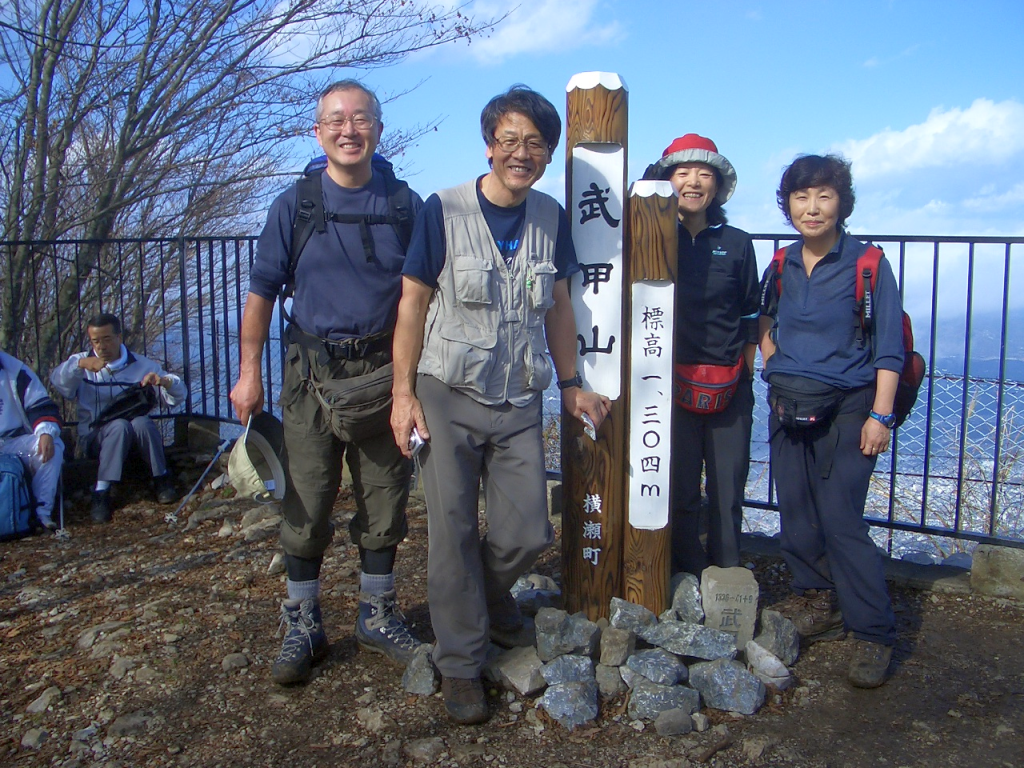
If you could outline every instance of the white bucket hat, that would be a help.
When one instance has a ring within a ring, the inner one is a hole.
[[[251,416],[245,432],[236,442],[230,454],[228,465],[229,480],[240,496],[246,497],[262,503],[283,499],[286,485],[285,474],[278,455],[282,442],[283,430],[281,423],[270,414],[263,412],[255,416]]]
[[[722,181],[716,195],[717,201],[722,204],[727,202],[735,190],[737,183],[737,174],[731,163],[719,153],[714,142],[706,137],[691,133],[675,139],[664,151],[661,159],[655,164],[660,178],[667,178],[667,174],[674,166],[687,162],[699,162],[712,166],[721,174]]]

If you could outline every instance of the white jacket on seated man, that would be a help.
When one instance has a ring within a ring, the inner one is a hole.
[[[58,410],[37,375],[20,360],[4,352],[0,352],[0,453],[18,456],[32,475],[32,491],[40,524],[53,531],[57,526],[52,517],[63,459],[64,445],[60,437],[60,422]]]
[[[154,422],[146,415],[109,420],[96,427],[96,419],[113,400],[136,385],[154,387],[161,401],[169,407],[176,407],[187,398],[187,389],[179,377],[164,370],[158,363],[128,350],[122,342],[121,323],[115,315],[101,313],[90,319],[87,328],[92,349],[88,352],[76,353],[50,373],[51,384],[63,395],[76,400],[78,417],[78,438],[87,456],[99,459],[98,479],[93,495],[91,514],[95,522],[108,522],[111,518],[109,491],[110,485],[121,480],[125,460],[133,447],[137,446],[150,468],[155,482],[158,502],[171,504],[179,497],[167,468],[162,437]]]

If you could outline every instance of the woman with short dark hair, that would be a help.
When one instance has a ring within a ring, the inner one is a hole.
[[[757,338],[759,293],[756,258],[749,234],[728,225],[723,206],[737,186],[736,171],[711,140],[693,133],[674,139],[647,176],[670,180],[678,196],[678,271],[676,283],[675,368],[672,455],[672,564],[674,572],[685,571],[699,576],[707,566],[734,567],[740,564],[739,542],[745,486],[748,471],[753,402],[752,373]],[[699,537],[702,498],[701,473],[705,473],[709,515],[706,550]]]
[[[845,626],[857,640],[847,677],[856,687],[873,688],[885,682],[896,636],[895,621],[879,555],[863,516],[868,486],[878,455],[887,451],[894,422],[894,398],[903,361],[902,312],[897,282],[886,259],[880,258],[872,291],[873,309],[871,329],[863,328],[857,295],[858,261],[870,248],[843,230],[855,202],[850,164],[839,156],[801,156],[784,171],[777,194],[780,209],[801,237],[785,249],[779,271],[774,261],[766,273],[761,323],[761,349],[765,364],[764,377],[769,385],[771,458],[780,508],[782,553],[791,573],[794,596],[775,607],[792,620],[803,637],[811,641],[841,634]]]

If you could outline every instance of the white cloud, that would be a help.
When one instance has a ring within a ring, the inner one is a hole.
[[[992,165],[1002,163],[1012,156],[1024,153],[1024,105],[1012,99],[998,103],[980,97],[966,109],[934,109],[924,122],[898,131],[888,128],[866,139],[847,141],[836,148],[853,162],[856,178],[863,180],[921,169],[961,166],[969,163]]]
[[[478,18],[493,17],[508,13],[508,17],[500,23],[490,37],[475,40],[466,50],[482,64],[497,64],[513,56],[571,49],[589,45],[605,44],[621,35],[621,29],[617,22],[601,23],[594,18],[598,0],[577,0],[573,3],[562,0],[538,0],[534,2],[499,0],[477,0],[469,7],[469,15]]]
[[[997,192],[991,185],[986,185],[977,196],[966,199],[963,203],[964,207],[972,210],[999,211],[1024,206],[1024,181],[1001,193]]]

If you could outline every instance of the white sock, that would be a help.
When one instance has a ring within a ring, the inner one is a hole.
[[[297,581],[287,580],[287,589],[289,599],[302,601],[300,600],[311,599],[318,600],[320,591],[320,579],[305,581]]]
[[[100,493],[109,489],[111,485],[111,481],[106,481],[98,480],[95,486],[95,490]]]

